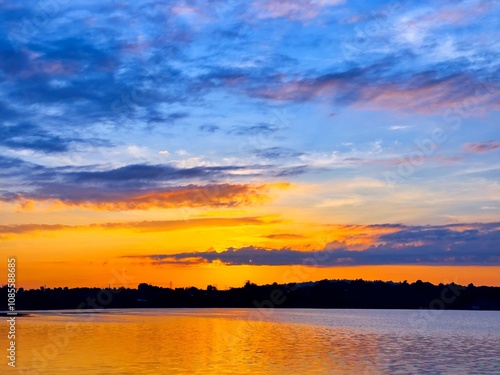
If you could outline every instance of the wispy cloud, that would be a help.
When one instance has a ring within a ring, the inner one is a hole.
[[[117,222],[99,223],[87,225],[42,224],[34,224],[0,225],[0,239],[7,239],[18,238],[22,235],[36,233],[66,231],[78,231],[85,230],[89,231],[102,229],[109,230],[121,230],[125,229],[139,233],[161,232],[172,231],[201,227],[206,228],[218,228],[240,226],[251,225],[253,226],[260,225],[264,226],[270,222],[267,218],[257,217],[237,217],[233,218],[207,218],[184,220],[143,221],[135,222]],[[278,221],[274,218],[273,223]]]
[[[393,63],[384,62],[361,69],[354,69],[330,73],[312,77],[289,77],[279,76],[266,81],[264,86],[248,88],[247,94],[275,101],[298,102],[321,101],[337,105],[355,105],[360,107],[383,110],[414,111],[425,113],[438,113],[447,108],[463,105],[471,96],[475,98],[477,109],[497,109],[498,98],[500,94],[498,90],[488,89],[482,81],[482,77],[477,77],[471,74],[450,74],[443,77],[437,70],[424,73],[408,74],[402,84],[400,75],[388,76],[386,70],[392,68]]]
[[[294,21],[306,21],[317,17],[327,7],[343,4],[346,0],[297,0],[292,2],[284,0],[256,0],[252,3],[252,7],[256,9],[256,16],[263,19],[270,18],[285,18]]]
[[[298,234],[288,233],[280,233],[278,234],[272,234],[264,236],[263,237],[265,238],[277,240],[287,240],[304,239],[308,237],[303,235]]]
[[[465,150],[469,153],[484,153],[500,149],[500,143],[495,141],[487,141],[489,142],[477,143],[468,143],[464,144],[464,146]]]

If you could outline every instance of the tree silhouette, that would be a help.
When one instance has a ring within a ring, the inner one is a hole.
[[[172,289],[140,283],[136,289],[126,288],[70,288],[66,287],[30,289],[19,288],[16,297],[16,310],[73,309],[167,307],[245,307],[249,308],[261,306],[283,308],[347,308],[414,309],[427,308],[500,310],[500,287],[475,286],[471,283],[466,287],[452,283],[435,285],[419,280],[411,284],[406,281],[400,283],[376,281],[354,280],[325,280],[315,282],[260,285],[247,281],[242,287],[219,291],[214,285],[208,285],[205,290],[193,287]],[[8,288],[5,284],[0,290],[3,305],[2,310],[7,310]]]

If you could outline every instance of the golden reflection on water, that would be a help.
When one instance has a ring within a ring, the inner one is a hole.
[[[472,366],[479,374],[482,365],[488,371],[495,369],[495,360],[500,371],[499,334],[491,334],[485,329],[493,324],[498,328],[500,315],[491,315],[485,325],[474,327],[475,332],[468,330],[457,332],[462,316],[457,323],[457,315],[450,320],[451,328],[446,321],[424,329],[408,325],[410,312],[369,312],[333,310],[281,310],[211,309],[184,310],[166,309],[162,310],[114,310],[96,314],[46,314],[33,317],[18,318],[17,357],[17,371],[8,371],[0,373],[43,374],[259,374],[339,374],[424,373],[431,368],[439,373],[467,373],[465,366]],[[483,359],[488,358],[489,365],[480,361],[473,351],[478,349]]]

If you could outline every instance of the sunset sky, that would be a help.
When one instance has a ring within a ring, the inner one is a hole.
[[[18,286],[28,288],[68,286],[137,286],[140,282],[172,287],[241,286],[247,279],[258,284],[333,279],[403,280],[500,286],[500,67],[499,2],[476,0],[418,1],[282,0],[89,1],[75,0],[22,1],[0,0],[0,252],[4,258],[17,257]]]

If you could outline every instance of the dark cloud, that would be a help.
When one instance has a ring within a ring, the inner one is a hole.
[[[296,158],[304,154],[303,153],[291,149],[280,147],[271,147],[269,148],[257,149],[253,151],[254,154],[260,157],[268,159]]]
[[[219,131],[220,127],[216,125],[210,124],[204,124],[199,127],[200,130],[206,132],[211,133],[215,133],[218,129]]]
[[[204,178],[212,181],[216,179],[227,175],[232,172],[246,169],[246,167],[234,166],[198,167],[188,168],[179,168],[168,165],[151,165],[137,164],[135,165],[128,165],[120,168],[104,171],[92,171],[88,172],[84,171],[66,173],[66,177],[70,180],[81,183],[92,182],[107,182],[120,183],[124,182],[129,183],[134,181],[161,182],[167,182],[177,180],[186,180],[198,178]]]
[[[91,185],[95,187],[104,187],[110,184],[117,188],[121,185],[126,185],[133,189],[137,187],[164,185],[172,182],[202,179],[206,182],[215,181],[229,176],[234,172],[258,168],[264,172],[273,167],[268,165],[254,166],[256,165],[242,166],[203,166],[188,168],[181,168],[166,164],[157,165],[145,164],[133,164],[118,168],[107,169],[102,165],[47,167],[12,157],[0,156],[0,170],[5,170],[5,177],[15,177],[18,173],[10,168],[22,168],[26,174],[26,178],[35,186],[42,186],[47,183],[76,184],[80,186]]]
[[[436,242],[440,241],[444,242],[471,241],[478,239],[480,235],[482,235],[479,229],[471,229],[459,231],[450,229],[445,227],[409,227],[411,228],[401,230],[397,232],[383,235],[379,237],[379,240],[390,243],[401,243],[405,244],[415,242]]]
[[[17,169],[24,169],[26,168],[31,169],[35,169],[39,167],[35,164],[27,162],[19,158],[11,157],[0,155],[0,174],[2,172],[1,171],[5,171],[8,169],[16,168]]]
[[[280,130],[280,127],[273,124],[265,123],[258,123],[260,124],[252,125],[236,126],[228,132],[232,134],[248,136],[256,136],[260,135],[267,136],[272,134]]]
[[[59,201],[67,205],[106,210],[119,210],[190,207],[233,207],[243,205],[252,205],[268,199],[268,194],[275,186],[271,184],[263,184],[257,185],[245,183],[235,184],[220,182],[234,174],[239,175],[240,171],[251,170],[250,176],[255,175],[254,169],[258,167],[262,176],[271,172],[274,166],[212,166],[188,168],[180,168],[169,165],[155,165],[139,164],[104,170],[102,166],[62,167],[45,167],[16,158],[0,157],[0,175],[3,179],[4,189],[0,191],[0,201],[21,203],[29,201]],[[19,184],[20,172],[23,180],[28,179],[29,183]],[[289,184],[281,184],[278,188],[285,187]]]
[[[102,165],[47,167],[27,162],[17,158],[0,157],[0,175],[3,180],[3,190],[0,190],[0,201],[13,202],[24,202],[28,200],[43,201],[57,200],[66,204],[114,210],[131,209],[148,209],[156,206],[166,208],[187,206],[192,207],[213,206],[228,206],[247,205],[267,198],[267,193],[274,185],[273,183],[257,185],[246,183],[239,183],[228,184],[223,181],[235,176],[239,177],[243,174],[246,178],[270,176],[281,176],[306,172],[306,168],[299,170],[290,170],[272,165],[222,166],[201,166],[189,168],[181,168],[166,164],[135,164],[109,169]],[[289,186],[284,182],[283,187]]]
[[[26,122],[15,125],[8,126],[0,125],[0,130],[2,133],[2,137],[0,140],[0,146],[7,147],[13,149],[24,149],[46,153],[57,153],[69,151],[71,147],[78,145],[103,146],[110,146],[110,142],[96,139],[69,138],[51,134],[40,127],[31,123]]]
[[[190,116],[188,115],[190,114],[183,112],[176,112],[164,115],[159,113],[155,116],[154,117],[153,112],[151,112],[149,117],[145,120],[151,125],[152,123],[153,125],[157,124],[170,125],[174,124],[180,120],[184,119]]]
[[[351,250],[337,247],[313,252],[298,251],[286,248],[280,249],[267,249],[250,246],[241,248],[229,248],[221,252],[212,251],[169,254],[157,254],[133,256],[139,258],[149,258],[154,264],[199,263],[210,263],[219,261],[227,265],[298,265],[321,266],[372,265],[401,265],[405,264],[426,265],[500,265],[500,223],[491,224],[477,224],[469,224],[476,229],[455,229],[439,227],[407,227],[397,232],[380,236],[377,242],[383,242],[378,245],[369,246],[363,250]]]
[[[285,167],[281,168],[274,173],[275,178],[276,177],[285,177],[301,175],[314,170],[314,169],[309,167],[306,165],[299,165],[301,166]]]

